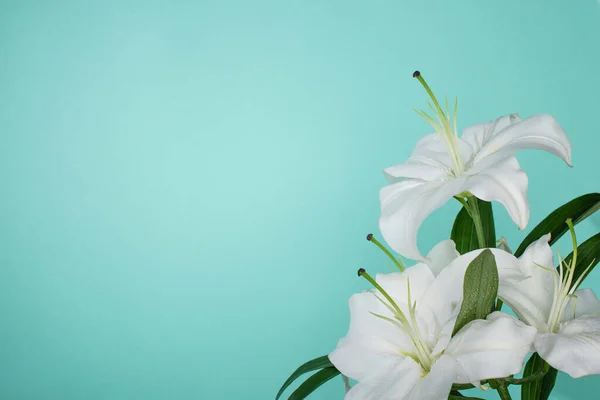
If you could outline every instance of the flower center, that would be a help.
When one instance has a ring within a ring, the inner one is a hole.
[[[451,115],[447,99],[445,103],[446,108],[446,112],[444,112],[437,99],[422,76],[419,71],[415,71],[413,77],[417,78],[429,95],[433,103],[427,102],[433,114],[433,117],[423,110],[414,110],[431,125],[444,145],[453,165],[452,171],[455,176],[463,175],[465,169],[465,165],[462,159],[459,146],[459,141],[457,127],[457,110],[458,100],[456,99],[453,112]]]
[[[407,277],[407,286],[408,316],[404,313],[392,298],[362,267],[357,273],[366,279],[383,295],[384,299],[373,293],[376,298],[392,313],[392,318],[371,312],[375,316],[391,323],[403,331],[410,339],[414,347],[415,353],[403,352],[403,354],[412,358],[421,365],[426,372],[429,372],[434,361],[431,355],[431,351],[423,338],[419,329],[416,317],[416,301],[412,302],[410,287],[410,282]]]

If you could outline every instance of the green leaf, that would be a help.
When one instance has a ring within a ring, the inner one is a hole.
[[[551,366],[549,370],[542,380],[540,397],[539,400],[548,400],[553,389],[555,385],[556,379],[558,374],[558,370],[552,367]]]
[[[328,367],[321,370],[314,374],[298,387],[298,389],[292,393],[288,400],[301,400],[305,398],[319,387],[341,373],[334,367]]]
[[[521,386],[521,396],[522,400],[547,400],[555,384],[558,371],[554,368],[551,367],[543,378],[532,382],[526,383]],[[523,377],[524,377],[534,374],[544,368],[545,363],[537,353],[534,353],[527,363],[524,370]]]
[[[300,376],[308,372],[324,368],[333,367],[333,365],[330,361],[327,355],[313,359],[307,362],[302,365],[295,370],[285,382],[281,388],[276,396],[276,400],[278,400],[285,390],[288,387]]]
[[[490,249],[485,249],[472,261],[466,269],[463,288],[463,300],[459,314],[454,327],[453,336],[465,325],[469,322],[476,319],[483,319],[492,311],[497,295],[499,281],[498,272],[494,256]]]
[[[550,246],[554,243],[568,231],[568,227],[565,221],[570,217],[574,225],[582,221],[600,209],[600,193],[590,193],[574,199],[558,208],[541,221],[525,238],[517,250],[514,254],[517,257],[521,256],[527,247],[534,242],[547,233],[551,233]]]
[[[467,209],[463,207],[459,212],[454,222],[451,233],[451,239],[455,242],[457,250],[460,254],[464,254],[468,252],[479,248],[475,225]],[[496,247],[495,228],[492,207],[491,203],[477,199],[477,202],[486,240],[486,247]]]
[[[600,260],[600,232],[577,246],[578,253],[577,258],[577,262],[573,276],[572,285],[583,275],[582,282],[588,274],[593,270]],[[570,263],[573,257],[573,253],[570,253],[565,259],[566,264]],[[586,271],[589,266],[590,268]]]

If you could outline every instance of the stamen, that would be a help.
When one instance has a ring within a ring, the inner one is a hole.
[[[358,276],[365,278],[368,281],[386,298],[392,307],[393,307],[397,314],[403,317],[403,319],[407,319],[396,303],[386,291],[368,274],[364,268],[360,268],[358,271]]]
[[[595,264],[595,260],[594,259],[579,277],[573,285],[570,292],[571,294],[575,292],[583,280],[587,275],[587,274],[594,265]]]
[[[443,142],[452,161],[455,175],[461,175],[464,171],[464,165],[460,151],[458,141],[457,123],[456,122],[457,100],[455,103],[453,120],[454,128],[452,130],[450,115],[450,109],[447,97],[445,100],[446,112],[445,112],[430,88],[418,70],[413,75],[422,85],[428,94],[432,102],[427,102],[433,113],[435,119],[422,110],[416,112],[424,119],[435,129],[439,137]]]
[[[405,269],[405,265],[399,260],[395,257],[374,237],[372,233],[371,233],[367,235],[367,240],[373,243],[387,255],[394,263],[400,271],[404,271]]]
[[[415,73],[413,73],[413,77],[417,78],[429,95],[436,107],[440,115],[444,119],[446,119],[444,113],[437,100],[435,96],[428,85],[424,79],[421,75],[419,71],[415,71]]]

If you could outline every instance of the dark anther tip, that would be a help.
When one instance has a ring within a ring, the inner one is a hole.
[[[371,241],[372,237],[373,239],[373,234],[371,233],[369,233],[366,238],[368,241]]]
[[[357,273],[359,277],[363,275],[362,274],[366,272],[367,271],[363,268],[360,268]]]
[[[420,76],[420,72],[418,70],[413,73],[413,78],[415,78],[419,76]]]

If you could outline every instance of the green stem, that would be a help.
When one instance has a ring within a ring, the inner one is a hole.
[[[504,381],[510,384],[520,385],[541,379],[546,375],[549,370],[549,364],[545,360],[541,369],[535,373],[526,377],[520,379],[508,378],[503,378],[503,382]]]
[[[501,311],[501,309],[503,305],[503,301],[501,299],[497,299],[496,305],[495,307],[495,311]]]
[[[504,384],[501,383],[496,389],[497,390],[499,395],[502,400],[512,400],[512,398],[507,388]]]
[[[474,223],[477,235],[479,246],[479,248],[483,248],[487,247],[486,245],[485,236],[483,231],[483,227],[478,206],[478,199],[474,196],[469,196],[467,200],[470,207],[470,213]]]

